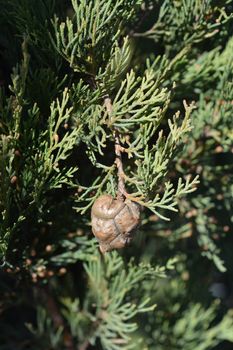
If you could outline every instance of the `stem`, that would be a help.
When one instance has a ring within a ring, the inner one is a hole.
[[[79,350],[86,350],[90,344],[89,340],[85,340],[83,343],[83,344],[80,345]]]
[[[92,337],[100,325],[101,323],[100,319],[98,320],[93,323],[93,327],[90,331],[86,338],[83,342],[81,345],[80,343],[79,350],[84,350],[88,349],[89,345],[91,345],[90,342],[91,337]]]
[[[125,189],[124,173],[122,159],[122,155],[123,147],[121,147],[119,138],[119,134],[118,130],[114,129],[114,134],[113,132],[115,143],[115,154],[116,156],[115,161],[118,171],[118,175],[117,173],[118,179],[118,188],[117,199],[124,201],[125,198],[127,194],[126,187]],[[104,97],[104,102],[105,106],[110,118],[112,114],[113,110],[112,104],[111,100],[109,96]]]
[[[63,342],[64,340],[64,345],[66,350],[75,350],[75,345],[74,347],[73,339],[70,333],[67,328],[66,329],[65,323],[58,307],[47,286],[40,288],[38,288],[41,296],[46,306],[48,312],[56,328],[62,328],[64,333]]]
[[[114,134],[115,140],[115,151],[116,157],[115,161],[118,171],[118,189],[117,198],[123,200],[124,200],[126,195],[126,191],[124,179],[124,173],[122,159],[121,148],[119,140],[119,135],[117,131],[115,131],[115,136]]]

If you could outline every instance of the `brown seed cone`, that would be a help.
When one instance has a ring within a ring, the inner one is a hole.
[[[140,207],[136,203],[129,201],[123,201],[118,199],[114,199],[111,195],[106,194],[100,196],[94,203],[91,211],[92,229],[93,233],[98,240],[100,245],[100,249],[103,253],[114,249],[118,249],[122,248],[130,242],[133,233],[139,225],[140,221]]]

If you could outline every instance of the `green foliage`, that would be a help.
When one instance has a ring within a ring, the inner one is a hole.
[[[215,348],[224,339],[232,342],[232,309],[217,321],[216,317],[220,302],[217,298],[212,304],[203,306],[201,303],[189,301],[185,287],[187,279],[189,279],[189,275],[187,271],[183,271],[181,275],[171,281],[164,280],[158,283],[155,288],[156,299],[163,303],[164,294],[166,297],[166,302],[163,308],[157,309],[157,319],[155,320],[149,316],[148,319],[149,327],[145,327],[144,331],[148,333],[148,337],[144,337],[145,341],[145,349],[147,344],[148,348],[152,348],[157,350],[170,348],[173,349],[191,349],[196,348],[204,350]],[[180,258],[178,270],[183,266],[184,257]],[[160,327],[161,321],[166,317],[166,322],[162,322],[162,327]],[[152,335],[152,339],[150,339],[150,331]],[[169,314],[167,317],[164,315]]]
[[[233,323],[231,295],[217,292],[214,286],[220,279],[223,290],[232,279],[230,232],[232,228],[233,169],[232,164],[233,127],[232,24],[232,1],[212,1],[186,0],[178,1],[86,0],[58,1],[0,0],[2,10],[0,22],[3,29],[0,40],[0,258],[2,263],[0,274],[0,350],[78,349],[82,350],[101,349],[107,350],[130,349],[166,350],[213,349],[233,341],[232,335]],[[123,169],[120,175],[126,186],[125,198],[141,205],[141,226],[130,247],[103,255],[99,253],[97,241],[90,232],[90,207],[102,193],[117,194],[119,177],[115,152],[116,134],[119,139]],[[12,321],[16,312],[21,317],[16,326]]]
[[[4,235],[4,230],[13,234],[18,225],[27,215],[31,215],[31,211],[35,205],[41,213],[43,210],[43,195],[47,192],[60,187],[64,184],[72,186],[72,178],[78,167],[63,168],[60,172],[59,168],[60,162],[66,160],[74,146],[78,142],[79,128],[63,133],[61,141],[58,136],[63,126],[64,122],[68,122],[71,115],[72,107],[67,107],[69,97],[67,87],[63,91],[60,102],[58,98],[51,103],[49,116],[44,128],[38,133],[41,123],[42,115],[35,101],[29,108],[27,98],[26,84],[28,77],[28,73],[29,57],[26,46],[26,42],[24,42],[23,47],[24,58],[22,64],[15,69],[12,75],[12,86],[10,87],[12,94],[9,99],[2,93],[1,109],[2,115],[2,157],[5,163],[2,172],[7,172],[2,183],[2,193],[1,204],[4,223],[3,230],[3,234],[7,239],[10,238],[8,233]],[[5,241],[2,239],[1,250],[5,255],[7,246]],[[14,215],[10,214],[14,207]],[[14,184],[17,188],[12,188]],[[12,219],[15,220],[12,224]]]
[[[219,255],[220,251],[213,239],[219,231],[224,235],[230,227],[232,222],[231,208],[232,198],[232,191],[231,187],[232,179],[232,164],[231,160],[232,144],[233,140],[231,131],[233,126],[232,115],[233,110],[232,101],[232,39],[230,39],[224,50],[221,52],[215,49],[199,57],[192,67],[196,66],[202,77],[202,86],[198,86],[196,80],[194,72],[190,73],[193,69],[188,70],[184,78],[184,84],[187,85],[194,83],[195,90],[198,95],[198,108],[193,112],[194,124],[192,131],[192,140],[183,151],[182,159],[189,157],[192,164],[196,167],[197,171],[200,175],[200,180],[203,190],[190,200],[195,211],[193,217],[195,226],[199,233],[198,244],[205,249],[202,254],[213,260],[220,270],[225,271],[224,263]],[[224,212],[224,210],[230,214],[225,215],[225,220],[221,221],[216,211]],[[209,84],[216,84],[214,91],[209,91]],[[225,160],[221,161],[222,155],[226,155]],[[183,172],[184,166],[180,162],[181,167]]]
[[[81,71],[93,75],[97,74],[96,69],[100,67],[101,62],[105,62],[109,55],[109,48],[111,51],[113,46],[117,47],[116,41],[121,33],[121,28],[132,16],[135,10],[142,1],[140,0],[135,1],[129,0],[105,1],[101,0],[85,2],[86,0],[80,1],[72,0],[73,12],[72,18],[67,18],[65,22],[59,23],[59,20],[56,16],[53,23],[55,36],[53,42],[54,46],[63,57],[67,60],[74,71]]]
[[[158,18],[154,25],[147,31],[139,35],[145,36],[153,39],[157,41],[161,39],[165,42],[166,48],[169,52],[174,50],[173,46],[175,46],[176,53],[180,49],[190,44],[194,44],[210,38],[216,35],[220,31],[222,26],[227,23],[232,15],[228,15],[227,6],[232,1],[223,1],[224,6],[215,6],[215,1],[211,0],[202,1],[198,0],[182,0],[180,1],[166,0],[164,1],[159,1],[160,5]]]
[[[84,267],[88,280],[88,287],[86,301],[82,307],[80,300],[67,297],[62,298],[62,312],[69,325],[73,338],[78,341],[81,347],[88,341],[94,345],[98,337],[100,340],[103,348],[116,350],[124,348],[128,349],[135,346],[129,344],[130,338],[130,334],[137,329],[137,325],[134,320],[138,314],[153,311],[156,305],[151,305],[149,297],[143,298],[139,291],[143,288],[142,282],[145,283],[149,280],[151,284],[157,278],[166,277],[166,271],[173,270],[175,261],[174,259],[167,262],[166,266],[160,266],[152,267],[148,264],[143,263],[137,264],[132,260],[126,267],[122,258],[118,253],[114,252],[107,255],[102,259],[97,251],[96,246],[92,245],[91,255],[81,254],[77,258],[85,261]],[[52,324],[50,320],[50,316],[45,317],[45,310],[38,309],[39,326],[38,329],[33,331],[41,338],[46,333],[53,338],[50,345],[57,341],[58,333],[53,334],[51,330]],[[59,330],[60,338],[63,331]],[[133,295],[130,301],[128,295]],[[93,305],[95,310],[93,314]]]

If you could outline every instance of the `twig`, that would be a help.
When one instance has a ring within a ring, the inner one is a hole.
[[[93,327],[88,334],[86,339],[84,340],[82,344],[80,344],[78,349],[80,350],[84,350],[88,349],[89,345],[91,345],[90,342],[90,340],[93,336],[100,325],[101,323],[101,319],[97,317],[97,322],[96,320],[93,324]]]
[[[79,346],[79,350],[86,350],[90,344],[89,340],[88,339],[86,340]]]
[[[119,138],[119,134],[118,130],[114,129],[115,149],[115,154],[116,156],[115,161],[118,171],[118,189],[117,198],[121,200],[124,200],[127,195],[127,192],[125,187],[124,174],[122,159],[122,153],[123,147],[121,147]],[[111,100],[109,96],[104,97],[104,103],[107,111],[110,117],[111,117],[113,109]]]
[[[59,309],[57,305],[48,288],[49,287],[44,287],[39,289],[40,295],[42,296],[43,300],[46,305],[47,310],[56,328],[61,328],[65,331],[63,333],[63,337],[64,345],[66,350],[74,350],[76,349],[74,345],[72,337],[65,325],[63,318],[60,313]]]

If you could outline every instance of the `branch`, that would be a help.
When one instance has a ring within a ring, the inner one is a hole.
[[[75,348],[71,334],[68,331],[62,316],[61,315],[57,304],[56,303],[49,290],[48,287],[44,286],[43,288],[38,288],[39,290],[39,295],[41,295],[44,302],[46,306],[48,313],[53,321],[54,325],[57,329],[62,328],[64,331],[63,335],[64,334],[63,338],[64,344],[66,350],[75,350]]]
[[[124,200],[127,195],[127,191],[126,191],[124,178],[125,176],[123,168],[122,157],[122,151],[124,151],[124,148],[120,145],[119,134],[118,130],[114,129],[113,135],[114,133],[115,147],[115,154],[116,156],[115,161],[118,171],[118,189],[117,198],[121,200]],[[104,104],[108,113],[108,114],[111,119],[112,111],[113,111],[112,104],[111,100],[109,96],[104,97]]]
[[[84,340],[82,344],[80,344],[79,349],[80,350],[87,350],[90,344],[90,339],[91,339],[98,328],[100,326],[101,322],[99,318],[100,317],[97,317],[97,321],[93,322],[93,327],[90,331],[85,340]]]

